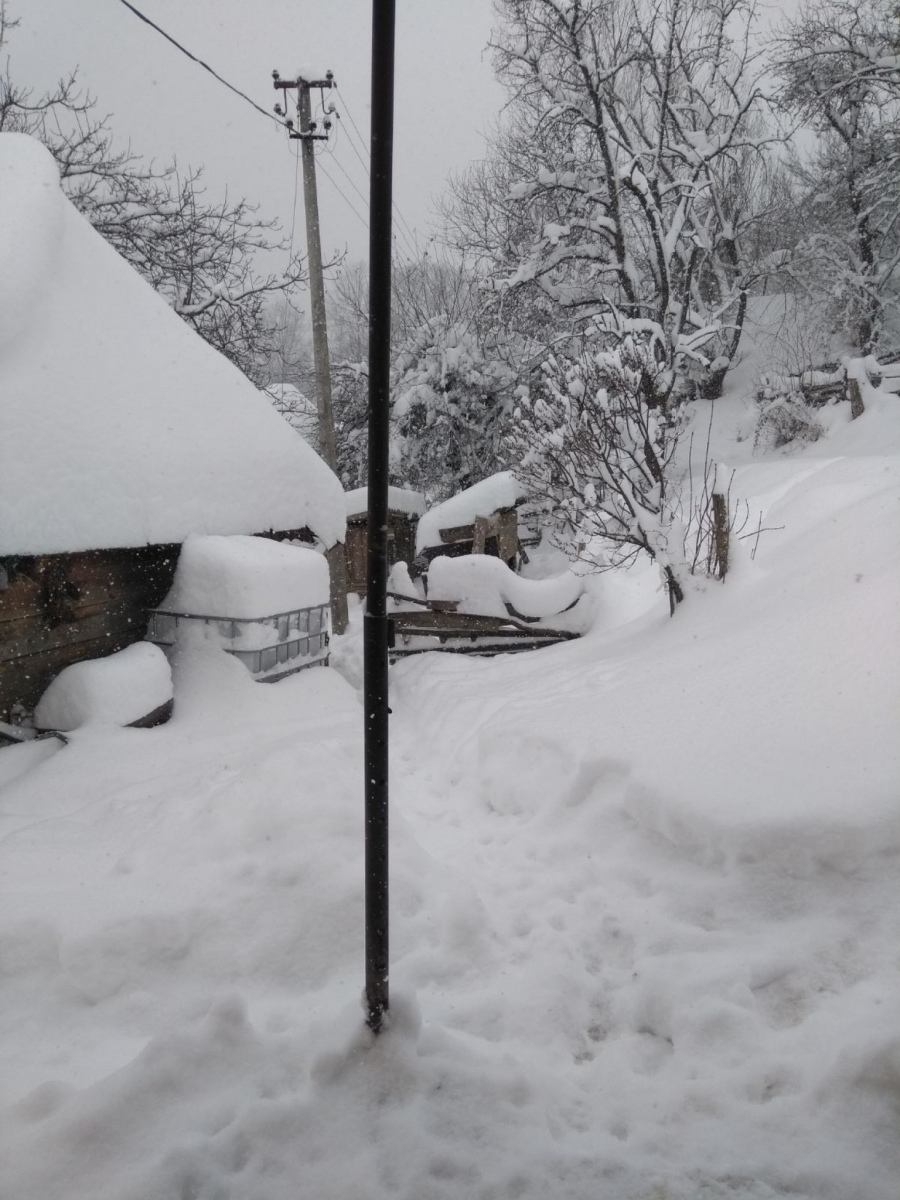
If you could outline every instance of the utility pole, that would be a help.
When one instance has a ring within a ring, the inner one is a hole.
[[[393,120],[394,104],[395,0],[373,0],[372,13],[369,329],[368,549],[366,610],[364,621],[365,812],[366,990],[368,1024],[374,1033],[380,1033],[389,1004],[388,802],[389,794],[388,724],[388,662],[389,622],[386,597],[389,455]]]
[[[317,124],[311,120],[310,89],[330,90],[335,84],[332,72],[327,72],[324,80],[282,80],[278,72],[274,70],[273,77],[275,90],[297,90],[298,130],[290,117],[286,121],[290,139],[301,141],[304,190],[304,203],[310,278],[313,343],[316,380],[319,452],[330,468],[337,473],[336,443],[333,413],[325,299],[314,148],[317,140],[327,140],[331,122],[326,116],[323,133],[317,132]],[[332,630],[339,635],[346,630],[348,622],[346,566],[343,545],[339,543],[327,553],[331,579]],[[284,115],[279,105],[275,112]]]

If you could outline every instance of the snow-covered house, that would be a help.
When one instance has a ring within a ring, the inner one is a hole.
[[[202,341],[88,224],[62,195],[54,161],[39,143],[20,134],[0,134],[0,425],[3,453],[0,468],[0,720],[18,705],[31,708],[50,679],[68,663],[114,651],[145,636],[147,610],[157,605],[171,586],[180,545],[189,534],[261,534],[299,538],[329,550],[345,538],[345,499],[337,478],[253,385],[231,364]]]
[[[418,521],[426,509],[423,493],[393,486],[388,488],[388,564],[391,568],[398,562],[412,563],[415,556]],[[366,587],[368,537],[368,494],[366,486],[346,493],[345,499],[347,519],[346,553],[348,589],[359,594],[365,593]]]
[[[510,471],[498,473],[477,483],[427,511],[419,522],[416,541],[416,557],[427,562],[441,555],[457,556],[474,553],[494,555],[514,568],[519,550],[518,509],[526,499],[525,489]]]

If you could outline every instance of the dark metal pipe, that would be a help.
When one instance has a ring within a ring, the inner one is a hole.
[[[373,0],[372,48],[370,220],[369,337],[368,541],[366,607],[364,626],[365,815],[366,992],[369,1028],[378,1033],[389,1005],[388,810],[388,660],[387,571],[391,277],[395,0]]]

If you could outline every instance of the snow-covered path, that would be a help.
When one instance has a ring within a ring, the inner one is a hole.
[[[670,622],[655,609],[622,626],[603,625],[581,642],[490,662],[429,655],[395,667],[393,676],[392,1029],[374,1045],[361,1028],[362,894],[361,725],[358,693],[334,670],[314,670],[270,688],[254,684],[234,662],[183,666],[174,721],[155,731],[87,729],[0,788],[0,1197],[4,1200],[359,1200],[692,1200],[696,1197],[893,1200],[900,1155],[896,1134],[900,1080],[896,964],[900,835],[894,726],[900,648],[892,637],[897,589],[895,460],[825,461],[791,479],[764,465],[755,484],[771,522],[788,528]],[[34,746],[2,752],[0,770],[11,776]],[[338,655],[352,679],[353,646]]]

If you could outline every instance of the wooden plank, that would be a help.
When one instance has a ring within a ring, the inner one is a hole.
[[[533,637],[536,632],[550,636],[575,637],[569,632],[542,627],[538,630],[513,617],[503,617],[455,612],[432,611],[428,612],[413,611],[393,613],[391,618],[397,633],[405,636],[410,628],[437,634],[444,633],[466,635],[473,633],[491,633],[507,630],[517,630]]]
[[[521,629],[517,628],[480,630],[470,629],[437,629],[426,626],[421,628],[409,626],[395,632],[404,639],[415,637],[436,637],[443,641],[451,639],[458,640],[499,639],[506,640],[510,639],[549,640],[575,640],[578,635],[567,631],[540,629]]]
[[[361,594],[365,593],[366,583],[367,529],[365,525],[348,526],[345,547],[349,590]]]
[[[559,644],[565,639],[549,639],[538,642],[512,641],[501,644],[479,642],[473,645],[406,647],[407,646],[393,648],[388,652],[391,660],[424,653],[438,653],[465,654],[483,657],[493,657],[500,654],[521,653]]]
[[[51,680],[66,666],[88,658],[105,656],[141,639],[140,631],[109,636],[102,636],[73,645],[60,646],[39,655],[32,655],[5,663],[0,668],[0,718],[9,713],[14,705],[21,704],[28,710],[33,709]]]
[[[36,615],[41,612],[40,604],[41,586],[40,580],[21,574],[17,574],[0,594],[0,623]]]
[[[9,587],[0,594],[0,624],[25,617],[47,616],[49,587],[66,585],[66,603],[74,611],[103,603],[112,604],[127,601],[143,607],[156,607],[171,585],[178,551],[177,545],[119,550],[89,551],[69,555],[35,556],[18,561],[18,572]]]
[[[439,531],[442,543],[447,544],[462,542],[472,542],[474,535],[474,526],[470,524],[462,526],[445,528]]]
[[[508,509],[499,514],[497,523],[498,529],[498,550],[499,556],[503,561],[508,563],[515,558],[518,551],[518,515],[515,509]]]
[[[84,642],[136,631],[143,638],[147,628],[146,610],[125,606],[109,609],[103,606],[97,606],[91,609],[79,611],[75,620],[50,629],[35,619],[11,623],[5,629],[16,629],[18,636],[4,637],[0,645],[0,665],[27,656],[43,654],[59,647],[74,646]]]
[[[496,521],[491,518],[477,517],[473,527],[472,554],[484,554],[487,540],[489,536],[495,536],[496,532]]]

